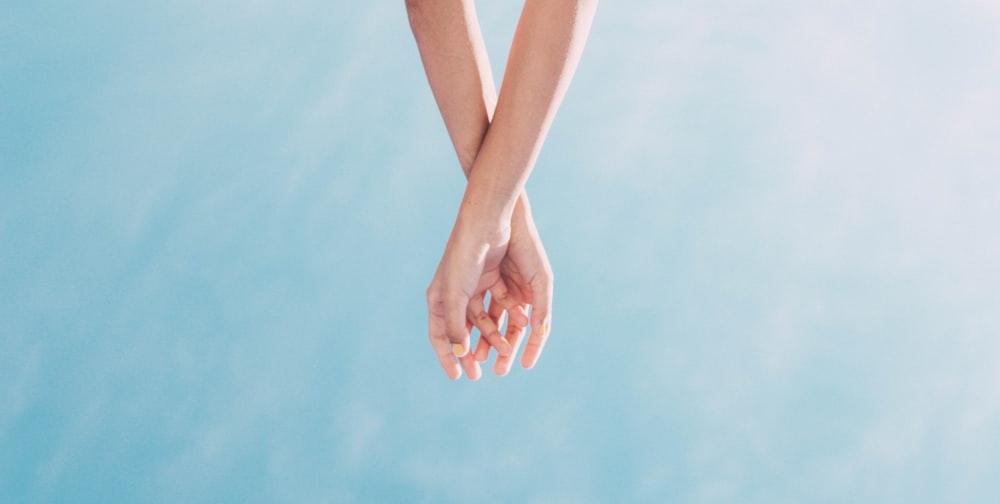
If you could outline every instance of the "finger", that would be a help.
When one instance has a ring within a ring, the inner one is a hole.
[[[450,344],[453,352],[457,357],[461,357],[468,353],[470,347],[469,332],[466,328],[466,307],[469,301],[469,297],[460,290],[453,290],[450,292],[446,292],[443,297],[444,301],[444,325],[446,337]]]
[[[493,348],[495,348],[500,355],[510,355],[510,346],[500,333],[498,329],[496,321],[484,309],[482,295],[475,297],[469,304],[467,308],[467,317],[480,332],[480,333]]]
[[[498,328],[503,326],[502,320],[501,320],[506,310],[497,302],[495,300],[491,294],[490,300],[488,304],[488,308],[487,312],[490,316],[496,323]]]
[[[491,297],[488,306],[487,312],[495,322],[499,330],[504,326],[504,316],[506,312],[503,309],[498,303],[494,302],[492,296]],[[491,346],[481,335],[479,345],[477,345],[476,352],[477,360],[484,362],[488,359]]]
[[[477,341],[477,344],[474,353],[478,362],[484,362],[488,356],[489,347],[489,343],[480,335]],[[467,318],[466,323],[466,331],[471,334],[472,328],[474,327],[471,322]],[[485,356],[482,358],[480,358],[481,351]],[[482,351],[481,348],[485,348]]]
[[[439,338],[431,337],[431,344],[439,360],[440,365],[451,380],[456,380],[461,377],[462,373],[461,368],[457,362],[450,343],[443,337],[443,332]]]
[[[489,354],[489,350],[491,346],[485,338],[480,334],[477,344],[473,353],[475,355],[475,359],[479,362],[485,362],[488,358]]]
[[[506,376],[510,371],[513,365],[515,355],[526,333],[526,328],[508,324],[506,334],[506,338],[512,347],[512,353],[507,356],[499,356],[494,365],[494,373],[499,376]],[[523,306],[517,308],[522,311],[525,309]]]
[[[481,369],[479,363],[475,358],[474,353],[469,352],[458,359],[461,364],[461,366],[465,371],[467,378],[471,381],[477,381],[482,375]]]
[[[531,283],[532,294],[531,327],[531,332],[521,359],[521,365],[526,369],[531,369],[537,362],[551,331],[551,322],[553,282],[551,273],[537,274]]]
[[[526,333],[526,328],[518,326],[508,323],[505,333],[505,337],[512,347],[511,355],[498,357],[494,365],[494,373],[500,376],[505,376],[512,368],[515,356]],[[514,310],[527,318],[527,305],[518,305]]]
[[[508,312],[508,320],[520,327],[524,327],[528,324],[528,320],[526,316],[520,316],[514,314],[514,308],[521,303],[507,287],[506,283],[501,279],[489,288],[491,295],[491,304],[496,303],[499,307]]]
[[[461,368],[455,357],[445,331],[444,312],[444,306],[440,299],[437,289],[432,285],[427,294],[429,329],[429,337],[432,348],[437,356],[440,364],[449,378],[456,381],[462,374]]]

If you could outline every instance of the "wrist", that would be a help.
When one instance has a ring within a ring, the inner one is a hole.
[[[487,206],[464,200],[460,209],[455,224],[455,231],[461,235],[465,236],[479,243],[484,243],[492,245],[502,245],[509,240],[511,233],[511,224],[510,217],[506,217],[501,213]]]
[[[512,234],[523,235],[531,235],[537,233],[534,222],[528,197],[526,191],[522,191],[516,201],[510,222]]]
[[[512,218],[516,208],[520,193],[501,189],[483,179],[476,179],[474,172],[465,191],[459,211],[459,221],[483,233],[490,233],[510,228]]]
[[[519,176],[513,165],[509,166],[508,160],[492,161],[492,157],[486,152],[487,148],[484,141],[484,146],[475,160],[473,168],[468,176],[468,182],[462,203],[463,211],[472,211],[482,218],[509,223],[517,201],[522,192],[526,176]]]

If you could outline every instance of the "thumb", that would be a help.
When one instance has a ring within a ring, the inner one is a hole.
[[[444,298],[445,310],[445,333],[447,338],[451,344],[454,354],[458,357],[462,357],[468,353],[470,346],[470,335],[468,327],[466,314],[469,301],[469,297],[459,289],[453,289],[452,292],[446,293]]]

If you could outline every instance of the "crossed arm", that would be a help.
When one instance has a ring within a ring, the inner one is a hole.
[[[486,360],[490,346],[499,353],[494,371],[505,375],[528,324],[532,333],[522,357],[522,366],[532,368],[541,353],[551,320],[552,273],[532,218],[524,184],[534,166],[547,133],[578,64],[596,7],[596,0],[526,0],[514,39],[499,98],[496,92],[472,0],[406,0],[410,21],[429,81],[464,172],[469,180],[452,233],[428,291],[429,329],[431,344],[449,378],[458,379],[463,367],[472,380],[480,376],[478,362]],[[475,325],[482,335],[475,353],[470,352],[469,331]],[[502,312],[508,313],[507,335],[500,335],[498,325]],[[484,295],[491,292],[490,306],[484,310]],[[529,321],[527,306],[532,306]]]

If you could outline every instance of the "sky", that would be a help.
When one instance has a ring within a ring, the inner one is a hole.
[[[444,376],[427,341],[424,294],[451,227],[465,183],[420,65],[402,2],[74,2],[0,2],[0,502],[469,502],[600,503],[997,502],[1000,490],[1000,246],[1000,5],[991,0],[842,2],[639,0],[601,3],[581,65],[528,185],[537,224],[556,276],[552,336],[536,369],[454,383]],[[498,83],[521,3],[479,1],[479,13]]]

